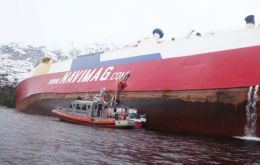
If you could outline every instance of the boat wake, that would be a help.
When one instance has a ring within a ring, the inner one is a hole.
[[[234,136],[234,138],[245,140],[250,141],[260,141],[260,138],[259,137],[247,136]]]

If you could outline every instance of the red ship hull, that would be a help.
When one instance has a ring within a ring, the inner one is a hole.
[[[81,94],[95,95],[102,87],[106,87],[110,91],[115,90],[115,82],[113,77],[114,73],[131,73],[125,90],[122,94],[123,99],[127,104],[138,108],[138,111],[146,113],[148,127],[156,130],[190,132],[206,134],[223,135],[240,136],[244,135],[244,131],[246,120],[246,110],[248,90],[250,86],[255,86],[260,83],[260,65],[258,64],[260,60],[260,46],[243,48],[202,54],[201,55],[172,58],[168,59],[117,65],[113,66],[112,72],[108,76],[104,71],[109,67],[100,68],[96,68],[92,76],[87,81],[83,81],[81,74],[84,70],[80,72],[63,72],[33,77],[25,80],[20,83],[17,88],[17,110],[38,113],[44,112],[49,113],[53,106],[65,103]],[[256,136],[260,136],[260,122],[257,120]],[[255,105],[259,109],[259,102]],[[260,114],[258,111],[257,113],[258,119]],[[105,75],[106,79],[101,78]]]

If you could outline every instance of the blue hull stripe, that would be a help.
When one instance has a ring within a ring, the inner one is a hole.
[[[79,57],[72,62],[71,70],[76,70],[90,68],[100,67],[114,65],[121,64],[125,64],[139,62],[157,60],[162,59],[160,53],[154,53],[156,54],[151,54],[139,56],[133,57],[125,58],[114,60],[100,62],[100,54],[91,55],[89,56],[83,56]]]

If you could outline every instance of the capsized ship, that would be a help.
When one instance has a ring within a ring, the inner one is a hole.
[[[32,76],[20,82],[17,87],[17,97],[16,110],[39,114],[43,113],[50,114],[54,107],[61,104],[66,104],[80,95],[94,96],[100,89],[105,87],[112,95],[115,90],[115,81],[130,75],[127,81],[127,87],[122,91],[121,96],[125,104],[136,107],[140,113],[146,113],[147,127],[156,130],[189,132],[206,134],[239,136],[248,135],[260,137],[260,117],[258,97],[258,89],[260,82],[260,27],[254,25],[254,15],[245,18],[248,27],[240,30],[216,33],[190,35],[185,38],[177,40],[171,39],[163,39],[163,32],[158,29],[153,30],[154,37],[142,40],[136,44],[125,47],[121,49],[81,56],[76,59],[53,63],[47,58],[43,59]]]

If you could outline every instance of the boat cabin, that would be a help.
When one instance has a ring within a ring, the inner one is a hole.
[[[68,108],[66,108],[66,111],[69,111],[73,113],[77,113],[84,114],[91,117],[102,117],[103,115],[104,110],[108,108],[108,103],[104,102],[96,101],[92,101],[78,100],[74,100],[76,101],[72,101]]]

